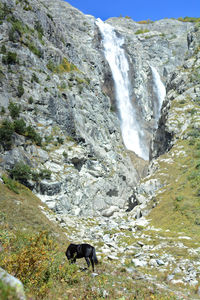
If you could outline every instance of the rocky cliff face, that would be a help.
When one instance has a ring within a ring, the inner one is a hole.
[[[1,152],[1,173],[10,172],[17,162],[24,162],[32,168],[32,175],[26,183],[35,193],[53,209],[59,213],[110,216],[120,208],[125,208],[133,193],[133,189],[144,172],[144,164],[136,157],[126,151],[122,141],[114,94],[113,81],[109,67],[104,57],[100,33],[95,23],[95,17],[85,15],[65,2],[59,1],[32,0],[28,1],[1,0],[1,35],[0,74],[1,78],[0,95],[2,128],[12,127],[10,135],[2,135]],[[145,132],[146,147],[149,147],[151,138],[156,125],[154,111],[155,95],[152,82],[151,65],[157,68],[164,82],[167,82],[169,74],[183,62],[184,55],[188,48],[187,33],[194,25],[173,20],[163,20],[148,24],[139,24],[124,18],[113,18],[108,21],[125,40],[124,46],[130,66],[131,95],[137,111],[137,116]],[[5,120],[10,121],[6,126]],[[18,114],[13,113],[18,109]],[[8,139],[5,144],[3,139]]]

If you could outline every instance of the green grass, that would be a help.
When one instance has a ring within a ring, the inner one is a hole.
[[[197,145],[200,139],[197,139],[194,145],[190,145],[190,141],[184,140],[183,141],[179,140],[175,147],[167,154],[163,155],[162,158],[169,158],[176,148],[181,146],[185,153],[185,155],[173,157],[174,162],[170,164],[164,161],[160,160],[160,167],[162,171],[162,175],[160,177],[158,172],[154,177],[159,177],[164,184],[163,190],[156,199],[158,204],[151,212],[149,216],[152,225],[156,227],[160,227],[163,229],[168,229],[175,232],[183,232],[200,241],[200,226],[196,224],[200,213],[200,198],[198,195],[198,189],[200,181],[200,174],[198,168],[198,158],[196,158],[197,150]]]

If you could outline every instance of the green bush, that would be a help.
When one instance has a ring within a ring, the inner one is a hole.
[[[11,117],[14,119],[18,118],[20,113],[21,107],[22,106],[15,104],[17,103],[10,102],[8,108],[10,112]]]
[[[39,172],[33,171],[32,172],[32,179],[37,182],[44,179],[51,179],[51,171],[48,169],[40,169],[40,171]]]
[[[11,8],[10,8],[4,3],[3,5],[0,1],[0,21],[3,21],[11,12],[12,11]]]
[[[26,131],[26,124],[24,120],[22,119],[18,119],[14,121],[14,128],[15,132],[19,134],[24,135]]]
[[[6,186],[11,190],[17,194],[19,194],[19,184],[18,182],[14,180],[9,177],[8,177],[5,175],[3,175],[2,178],[3,181]]]
[[[19,82],[17,89],[17,93],[18,97],[20,97],[24,94],[23,81],[23,77],[21,76],[20,75]]]
[[[35,29],[36,29],[38,33],[38,37],[41,41],[44,34],[43,28],[42,27],[39,21],[38,20],[35,24]]]
[[[13,123],[7,120],[4,120],[0,128],[0,144],[4,149],[5,150],[10,150],[12,145],[12,136],[14,132],[14,130]]]
[[[191,17],[185,16],[187,17],[182,18],[184,17],[179,17],[178,20],[184,22],[191,22],[196,23],[200,22],[200,18]]]
[[[6,111],[4,107],[2,105],[1,110],[1,115],[4,115]]]
[[[65,152],[65,151],[62,153],[65,160],[66,158],[67,160],[68,156],[67,152]]]
[[[141,34],[149,32],[149,30],[147,29],[140,29],[135,32],[136,36],[137,34]]]
[[[11,17],[10,15],[8,20],[11,22],[12,26],[9,32],[9,40],[13,42],[16,42],[20,36],[21,38],[25,32],[27,34],[31,32],[31,30],[27,25],[23,24],[23,22],[17,18],[16,18],[12,15]]]
[[[41,51],[37,48],[36,47],[32,42],[29,42],[27,45],[30,51],[34,54],[40,58],[42,55]]]
[[[3,56],[2,61],[4,64],[10,65],[18,63],[17,56],[18,55],[14,52],[9,51],[6,55]]]
[[[195,128],[191,129],[188,133],[188,136],[196,138],[199,138],[200,136],[200,128]]]
[[[40,178],[43,179],[51,179],[51,171],[48,169],[41,169],[39,173]]]
[[[7,46],[3,45],[1,47],[0,53],[2,54],[6,54],[7,50],[6,51],[6,47]]]
[[[31,82],[33,83],[34,82],[39,83],[39,79],[35,73],[32,74]]]
[[[35,145],[41,146],[42,139],[38,133],[37,133],[33,127],[29,125],[30,126],[26,127],[26,131],[25,135],[29,138],[37,144]]]
[[[33,99],[33,97],[31,95],[28,100],[28,103],[31,104],[34,102]]]
[[[50,60],[47,64],[46,66],[50,71],[54,72],[56,66],[55,65],[53,62],[53,61]]]
[[[26,163],[25,165],[22,161],[17,163],[16,163],[12,170],[11,169],[10,174],[11,178],[17,181],[18,181],[26,186],[27,180],[31,179],[31,168]]]
[[[57,137],[57,140],[59,144],[64,144],[64,139],[60,137]]]

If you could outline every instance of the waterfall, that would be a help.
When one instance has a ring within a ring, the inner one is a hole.
[[[166,90],[164,85],[162,82],[159,74],[155,67],[151,66],[150,68],[151,68],[153,80],[154,86],[153,84],[153,89],[155,94],[157,98],[157,101],[154,101],[154,106],[155,120],[157,121],[159,120],[162,104],[166,95]]]
[[[115,86],[116,100],[120,118],[121,128],[123,140],[126,148],[134,152],[139,156],[148,161],[149,151],[144,145],[143,142],[143,132],[136,120],[136,116],[135,111],[130,99],[129,90],[129,78],[128,74],[129,68],[128,62],[123,48],[124,40],[122,37],[117,36],[112,26],[103,22],[101,19],[97,19],[96,23],[101,33],[104,47],[104,53],[105,57],[109,64],[111,69]]]

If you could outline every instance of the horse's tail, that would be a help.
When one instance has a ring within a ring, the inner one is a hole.
[[[98,264],[98,262],[95,249],[94,247],[92,253],[92,258],[95,264]]]

